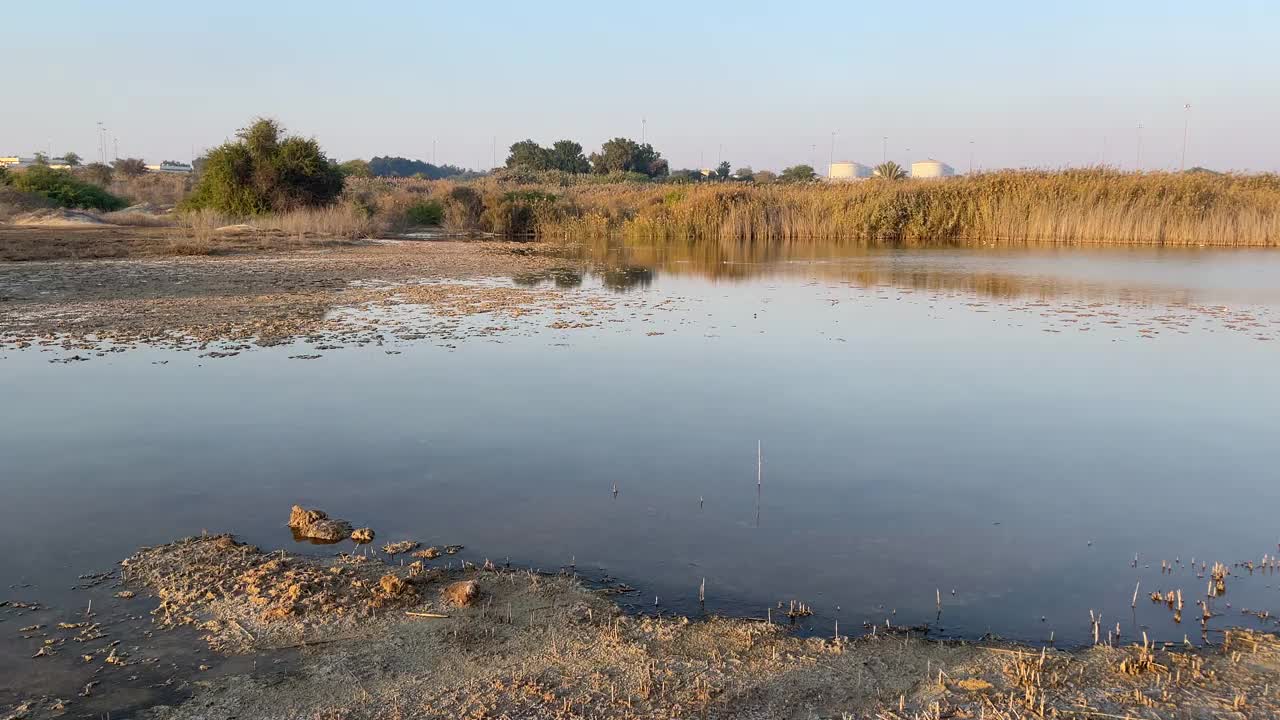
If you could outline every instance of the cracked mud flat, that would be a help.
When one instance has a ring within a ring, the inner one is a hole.
[[[797,638],[785,624],[754,619],[635,616],[622,613],[611,597],[635,592],[624,585],[589,588],[569,568],[550,574],[450,561],[399,566],[376,556],[341,552],[326,558],[260,550],[223,535],[194,537],[142,550],[120,564],[126,591],[159,599],[148,635],[175,632],[164,628],[198,627],[203,637],[181,636],[210,654],[253,661],[214,675],[175,673],[191,694],[185,701],[134,709],[139,717],[179,720],[202,718],[948,718],[1053,718],[1276,717],[1280,644],[1273,635],[1229,630],[1219,646],[1194,649],[1137,642],[1068,651],[995,642],[967,643],[929,641],[903,628],[882,629],[862,637]],[[22,699],[0,718],[84,717],[86,699],[42,696]],[[127,637],[92,659],[113,669],[88,688],[90,694],[118,692],[128,666],[154,662],[125,650],[133,640]],[[461,581],[473,582],[476,595],[459,608],[447,590]],[[63,632],[101,634],[93,622]]]

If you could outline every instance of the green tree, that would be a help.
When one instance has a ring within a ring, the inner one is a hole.
[[[259,118],[248,127],[237,132],[237,139],[209,151],[203,172],[193,192],[183,203],[184,208],[206,208],[237,215],[248,215],[331,204],[342,191],[343,175],[338,166],[327,157],[314,139],[285,135],[282,127],[275,120]]]
[[[354,159],[342,163],[337,166],[344,177],[352,177],[365,178],[372,177],[372,173],[368,162],[361,159]]]
[[[418,160],[411,160],[406,158],[389,156],[383,157],[375,156],[368,161],[370,171],[374,177],[414,177],[421,176],[427,179],[439,179],[463,174],[467,172],[462,168],[450,165],[438,166]]]
[[[636,172],[652,177],[665,177],[669,172],[668,163],[653,148],[650,144],[639,144],[627,138],[615,138],[603,144],[600,153],[593,153],[590,158],[591,170],[597,174]]]
[[[82,158],[74,152],[69,152],[63,155],[61,159],[63,163],[71,167],[79,167],[82,163]]]
[[[34,154],[33,160],[35,165],[44,166],[49,164],[49,158],[47,154],[42,152],[37,151]]]
[[[716,168],[714,173],[715,177],[721,180],[725,180],[728,179],[731,173],[731,164],[727,161],[722,161]]]
[[[590,172],[591,168],[590,163],[584,154],[582,147],[579,143],[569,140],[561,140],[554,143],[548,154],[550,166],[555,169],[570,173],[580,174]]]
[[[504,165],[509,168],[521,168],[538,171],[549,169],[551,165],[551,152],[530,139],[513,143],[509,149],[509,154]]]
[[[907,175],[906,171],[896,163],[892,161],[887,161],[878,165],[873,168],[873,175],[875,177],[887,180],[898,180],[905,179]]]
[[[801,164],[783,169],[778,179],[783,182],[806,182],[811,181],[816,177],[816,173],[811,165]]]
[[[112,164],[115,171],[127,177],[135,177],[146,173],[147,169],[145,163],[142,159],[134,158],[125,158],[115,160]]]
[[[762,170],[754,173],[752,178],[755,183],[762,184],[774,182],[778,179],[778,175],[772,171]]]
[[[748,182],[753,181],[755,173],[750,166],[745,166],[734,171],[732,177],[736,180],[744,182]]]

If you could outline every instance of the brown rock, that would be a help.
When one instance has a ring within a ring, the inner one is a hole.
[[[292,507],[288,524],[297,537],[330,542],[335,542],[345,539],[351,535],[352,531],[351,525],[346,521],[329,518],[323,511],[312,509],[306,509],[296,505]]]
[[[288,527],[299,530],[304,530],[316,521],[327,519],[327,514],[319,510],[308,510],[294,504],[291,509]]]
[[[458,581],[446,587],[442,593],[443,599],[456,607],[466,607],[473,603],[479,596],[479,591],[478,584],[472,580],[466,581]]]
[[[375,536],[375,532],[370,528],[361,528],[352,531],[351,538],[355,543],[366,544],[372,542]]]
[[[352,531],[349,523],[338,520],[322,520],[314,523],[306,529],[305,536],[311,539],[329,542],[337,542],[347,538]]]

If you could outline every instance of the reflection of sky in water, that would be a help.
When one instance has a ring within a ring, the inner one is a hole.
[[[1212,304],[1238,291],[1253,298],[1245,319],[1223,313],[1067,295],[1043,306],[1032,293],[1007,300],[941,287],[935,293],[844,283],[809,264],[730,284],[660,268],[589,328],[549,330],[562,311],[521,317],[509,332],[448,343],[426,340],[327,352],[317,361],[288,361],[301,347],[258,349],[217,361],[186,353],[138,351],[65,366],[46,362],[59,353],[4,351],[0,375],[2,480],[0,577],[37,584],[54,599],[76,574],[104,569],[136,547],[203,530],[234,530],[267,547],[290,542],[284,523],[290,503],[308,503],[378,530],[380,539],[466,544],[468,559],[503,558],[553,569],[575,557],[579,570],[605,569],[671,608],[693,610],[703,576],[711,609],[758,615],[777,600],[801,599],[815,607],[814,628],[824,631],[838,617],[844,630],[896,610],[898,624],[932,620],[936,589],[943,593],[945,627],[955,633],[1084,641],[1091,608],[1130,631],[1133,582],[1198,598],[1206,583],[1187,571],[1161,577],[1159,560],[1253,561],[1276,551],[1274,429],[1280,419],[1279,344],[1276,305],[1267,301],[1258,266],[1280,281],[1270,254],[1219,254],[1199,269],[1182,254],[1171,267],[1104,253],[1057,260],[929,252],[887,261],[928,275],[1001,274],[1031,285],[1046,272],[1065,282],[1122,286],[1129,271],[1149,286]],[[1228,581],[1229,621],[1243,608],[1280,610],[1280,574]],[[1144,599],[1135,618],[1161,640],[1199,636],[1191,611],[1181,627]],[[755,526],[755,441],[764,443],[765,471],[760,526]],[[587,276],[584,292],[605,292],[600,276]],[[459,324],[493,325],[482,316]]]

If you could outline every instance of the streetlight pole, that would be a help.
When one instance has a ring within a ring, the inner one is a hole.
[[[831,167],[834,162],[834,151],[835,139],[838,131],[831,131],[831,142],[829,155],[829,159],[828,178],[831,172]]]
[[[1191,104],[1187,103],[1184,106],[1184,134],[1180,166],[1180,172],[1185,171],[1185,167],[1187,143],[1189,131],[1189,112],[1191,108]]]
[[[1143,123],[1139,122],[1137,125],[1137,146],[1136,153],[1135,170],[1140,173],[1142,170],[1142,137]]]
[[[974,141],[970,139],[969,144],[969,175],[973,175],[974,163]]]

